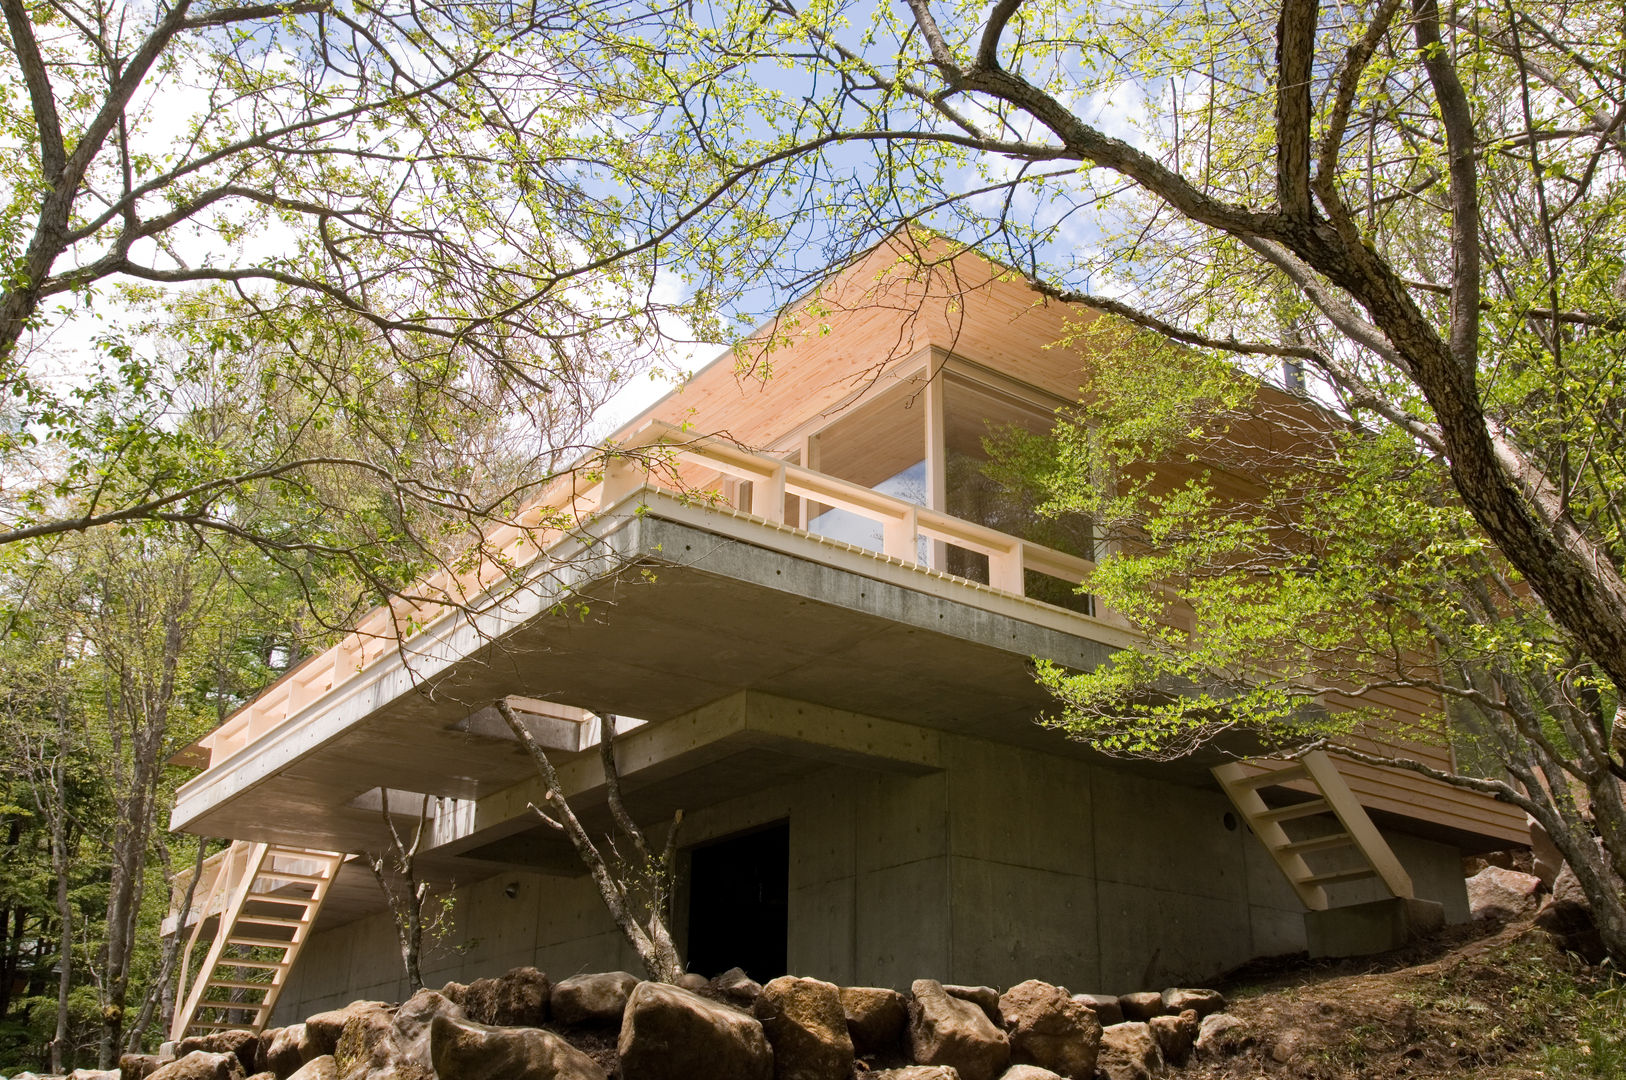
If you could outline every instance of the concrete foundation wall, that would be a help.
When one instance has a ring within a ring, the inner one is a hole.
[[[1305,949],[1303,909],[1261,846],[1242,826],[1225,824],[1230,806],[1221,792],[1166,782],[1144,774],[962,736],[940,734],[941,770],[917,777],[831,766],[770,792],[690,810],[684,824],[685,842],[696,843],[785,819],[790,822],[789,970],[847,985],[906,985],[917,977],[1004,987],[1033,976],[1083,991],[1115,993],[1201,980],[1250,958]],[[530,963],[557,979],[585,971],[622,969],[642,973],[586,876],[556,877],[509,872],[456,888],[451,931],[425,953],[424,974],[429,986],[497,974]],[[359,998],[400,1000],[406,992],[388,916],[380,914],[315,935],[293,974],[274,1021],[281,1024]],[[1467,919],[1466,897],[1456,849],[1402,834],[1389,839],[1423,897],[1441,902],[1450,921]],[[1344,886],[1335,903],[1382,896],[1374,885]],[[680,902],[677,923],[680,939],[687,921]]]

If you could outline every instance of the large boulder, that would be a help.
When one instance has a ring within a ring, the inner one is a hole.
[[[1227,1004],[1225,997],[1219,992],[1211,989],[1191,988],[1171,988],[1163,990],[1160,996],[1166,1014],[1176,1016],[1188,1009],[1195,1011],[1200,1019],[1214,1013],[1223,1011]]]
[[[321,1055],[307,1062],[287,1079],[290,1080],[338,1080],[339,1075],[335,1059],[330,1055]]]
[[[618,1043],[622,1080],[770,1080],[774,1071],[774,1055],[758,1021],[731,1008],[675,986],[643,981],[634,988],[628,999]]]
[[[1084,994],[1074,994],[1073,999],[1092,1011],[1101,1025],[1105,1027],[1123,1022],[1125,1018],[1116,995]]]
[[[586,1055],[554,1033],[533,1028],[507,1028],[484,1025],[443,1012],[433,1017],[430,1028],[430,1055],[437,1080],[607,1080],[605,1071]]]
[[[467,1018],[483,1024],[503,1026],[538,1026],[548,1021],[551,987],[547,976],[532,966],[513,968],[500,977],[479,979],[468,985],[450,983],[441,991],[443,995],[459,1004]]]
[[[396,1063],[406,1062],[425,1072],[432,1073],[432,1029],[435,1021],[443,1017],[455,1020],[465,1020],[465,1013],[458,1005],[436,991],[424,989],[419,991],[397,1010],[392,1022],[389,1040],[390,1054]]]
[[[524,966],[512,969],[500,978],[496,996],[495,1023],[499,1025],[523,1027],[537,1027],[548,1021],[551,985],[547,976],[534,967]]]
[[[910,1043],[913,1059],[917,1064],[953,1067],[964,1080],[996,1080],[1010,1060],[1009,1040],[977,1004],[949,994],[943,985],[934,980],[916,980],[911,987],[913,999],[910,1009]]]
[[[640,981],[634,976],[624,971],[606,973],[586,974],[564,979],[552,986],[549,1006],[553,1019],[559,1024],[571,1026],[614,1026],[620,1023],[630,994]]]
[[[238,1055],[233,1052],[212,1052],[204,1050],[192,1050],[154,1071],[149,1080],[245,1080],[247,1074]]]
[[[350,1014],[337,1041],[333,1054],[341,1076],[364,1076],[368,1073],[383,1069],[390,1061],[392,1054],[393,1014],[388,1008],[355,1010]]]
[[[1206,1060],[1224,1057],[1240,1052],[1253,1042],[1251,1033],[1246,1023],[1235,1015],[1221,1012],[1209,1015],[1201,1021],[1198,1036],[1194,1045],[1194,1051],[1198,1058]]]
[[[1535,906],[1542,880],[1534,875],[1495,866],[1488,866],[1466,880],[1470,917],[1476,920],[1508,920]]]
[[[124,1054],[119,1059],[119,1072],[120,1080],[144,1080],[169,1060],[152,1054]]]
[[[232,1053],[238,1057],[246,1075],[256,1072],[255,1061],[259,1047],[259,1036],[248,1030],[226,1030],[180,1039],[175,1046],[175,1054],[177,1059],[199,1050],[211,1053]]]
[[[1556,877],[1551,895],[1541,904],[1534,917],[1534,924],[1554,935],[1564,949],[1574,952],[1591,962],[1600,962],[1607,953],[1593,919],[1590,906],[1571,867],[1565,864]]]
[[[1155,1016],[1169,1014],[1169,1008],[1164,1004],[1162,994],[1154,991],[1143,991],[1120,995],[1118,1002],[1125,1020],[1133,1022],[1145,1022]]]
[[[866,1080],[961,1080],[957,1071],[951,1067],[943,1066],[923,1066],[915,1065],[901,1068],[873,1071],[866,1074]]]
[[[333,1055],[345,1026],[354,1015],[364,1012],[389,1011],[385,1003],[376,1001],[355,1001],[339,1009],[324,1012],[310,1016],[305,1022],[301,1050],[304,1061],[309,1062],[320,1056]]]
[[[1065,1080],[1060,1075],[1047,1069],[1031,1064],[1017,1064],[1008,1069],[998,1080]]]
[[[751,978],[742,968],[735,967],[727,970],[710,981],[710,989],[715,993],[748,1010],[762,990],[762,986]]]
[[[753,1004],[753,1011],[773,1051],[775,1080],[849,1080],[854,1070],[854,1044],[849,1034],[839,989],[833,984],[814,979],[783,976],[768,982]]]
[[[1160,1050],[1147,1023],[1130,1021],[1103,1029],[1099,1058],[1097,1062],[1098,1074],[1109,1080],[1149,1080],[1163,1070],[1163,1062]]]
[[[1158,1016],[1148,1022],[1148,1027],[1164,1061],[1177,1067],[1184,1065],[1190,1057],[1199,1029],[1198,1013],[1192,1009],[1186,1009],[1177,1016]]]
[[[889,988],[867,987],[843,987],[839,992],[849,1034],[857,1055],[879,1055],[890,1054],[900,1049],[908,1020],[907,1006],[902,995]]]
[[[304,1060],[301,1047],[305,1040],[303,1023],[261,1032],[255,1066],[257,1072],[271,1071],[281,1080],[286,1078],[303,1066]]]
[[[996,1026],[1002,1022],[999,1011],[999,992],[992,987],[967,985],[944,984],[943,989],[948,995],[977,1004]]]
[[[1092,1011],[1072,998],[1065,989],[1037,980],[1028,980],[1013,987],[998,999],[999,1013],[1009,1037],[1012,1060],[1020,1064],[1036,1065],[1076,1080],[1092,1080],[1103,1026]]]

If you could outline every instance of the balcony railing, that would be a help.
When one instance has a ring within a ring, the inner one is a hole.
[[[726,439],[696,434],[653,420],[586,470],[571,472],[514,521],[490,530],[467,571],[441,570],[411,593],[373,611],[336,645],[299,665],[199,742],[213,765],[245,748],[454,612],[496,603],[491,587],[510,581],[541,554],[589,520],[647,487],[728,503],[720,490],[705,486],[723,476],[750,483],[750,514],[784,527],[787,495],[857,515],[880,525],[883,555],[903,563],[919,565],[923,539],[928,552],[937,542],[986,556],[989,587],[1022,597],[1030,571],[1081,585],[1093,571],[1094,562],[899,499],[842,479],[749,451]],[[1123,625],[1104,612],[1097,621]]]

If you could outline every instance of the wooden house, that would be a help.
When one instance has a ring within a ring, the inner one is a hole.
[[[1136,639],[1131,626],[1077,591],[1093,568],[1088,529],[1029,538],[1020,513],[989,495],[975,467],[991,424],[1048,429],[1056,409],[1076,401],[1083,354],[1055,344],[1082,312],[1046,301],[972,255],[927,270],[885,244],[626,426],[613,441],[622,448],[657,448],[655,459],[623,456],[560,480],[530,520],[565,507],[578,527],[510,527],[489,538],[502,557],[425,584],[469,606],[395,605],[292,671],[195,747],[200,773],[178,791],[174,828],[239,842],[212,861],[175,928],[210,950],[191,982],[176,1030],[294,1018],[356,998],[401,999],[405,988],[395,936],[376,883],[355,854],[384,846],[383,798],[410,823],[427,810],[421,870],[447,885],[451,915],[423,961],[431,986],[533,964],[554,976],[637,967],[567,843],[530,813],[542,783],[490,705],[507,697],[550,748],[575,806],[591,827],[607,826],[594,710],[642,721],[617,741],[632,811],[649,825],[686,811],[676,928],[687,963],[706,976],[738,963],[760,981],[787,971],[849,984],[906,986],[914,978],[1002,986],[1034,976],[1093,993],[1157,988],[1307,945],[1306,911],[1412,894],[1466,919],[1460,856],[1523,842],[1524,818],[1504,805],[1415,775],[1342,762],[1305,768],[1246,762],[1213,772],[1214,761],[1136,764],[1104,759],[1033,722],[1051,704],[1033,679],[1032,657],[1087,669]],[[1407,751],[1449,769],[1449,746],[1418,744]],[[1436,704],[1398,692],[1388,703],[1401,716]]]

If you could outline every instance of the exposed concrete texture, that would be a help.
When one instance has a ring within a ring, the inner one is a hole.
[[[912,758],[903,772],[809,760],[774,786],[741,794],[725,791],[705,806],[702,785],[687,787],[683,840],[692,845],[786,819],[790,825],[788,965],[791,972],[846,985],[906,987],[916,978],[1001,987],[1034,977],[1082,992],[1122,992],[1201,980],[1252,957],[1306,949],[1304,911],[1255,838],[1243,827],[1226,827],[1228,804],[1221,792],[1163,780],[1148,772],[935,730],[921,743],[886,721],[865,762],[885,767],[893,753]],[[428,950],[424,973],[432,986],[497,974],[530,963],[557,979],[592,970],[639,970],[588,878],[549,855],[550,875],[508,870],[457,887],[450,933]],[[393,934],[382,913],[317,933],[281,1001],[279,1023],[364,996],[397,1001],[405,996]],[[1454,847],[1393,833],[1391,842],[1422,896],[1439,902],[1447,919],[1466,919],[1466,896]],[[786,729],[828,721],[833,714],[771,698],[748,696],[729,705],[735,726],[772,725]],[[681,890],[676,925],[681,944],[688,923]],[[838,718],[840,723],[862,732],[862,719]],[[1368,899],[1353,888],[1339,899]]]
[[[1445,924],[1442,905],[1433,901],[1390,897],[1386,899],[1321,911],[1307,912],[1304,919],[1309,952],[1312,957],[1342,957],[1368,955],[1397,949],[1420,937],[1437,930]]]

